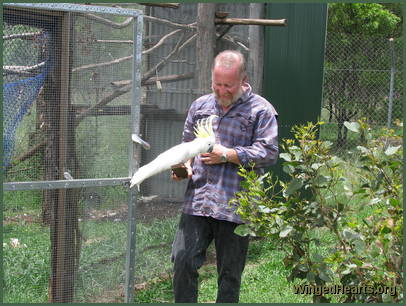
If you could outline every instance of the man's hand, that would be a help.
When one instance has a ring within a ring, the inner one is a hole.
[[[213,147],[213,148],[212,152],[208,153],[204,153],[200,154],[201,159],[204,164],[209,165],[218,164],[223,163],[221,159],[224,150],[228,150],[229,149],[225,147],[220,144],[215,144]]]
[[[176,181],[180,181],[185,178],[191,179],[192,177],[192,169],[189,161],[185,163],[172,166],[171,174],[171,178]],[[177,172],[181,173],[182,172],[182,168],[185,169],[186,173],[187,173],[186,176],[179,176],[175,173]]]
[[[227,162],[230,162],[239,165],[240,161],[237,153],[234,149],[225,147],[223,145],[219,144],[215,144],[211,153],[204,153],[200,154],[202,162],[207,165],[211,165],[224,163],[221,158],[224,151],[226,150]]]

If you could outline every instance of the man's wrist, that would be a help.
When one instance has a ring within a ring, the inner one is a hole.
[[[225,148],[222,153],[221,160],[221,162],[225,163],[228,162],[227,154],[228,150],[229,149]]]

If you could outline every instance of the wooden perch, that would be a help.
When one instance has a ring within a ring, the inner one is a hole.
[[[242,25],[253,25],[274,26],[286,26],[287,24],[287,20],[285,19],[274,20],[270,19],[254,19],[234,18],[215,18],[215,24],[221,24]]]
[[[172,8],[177,9],[179,8],[179,4],[177,3],[139,3],[140,5],[149,6],[161,7],[168,8]]]

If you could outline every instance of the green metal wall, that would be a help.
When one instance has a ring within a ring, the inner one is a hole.
[[[317,121],[321,111],[324,54],[325,44],[327,9],[327,4],[269,3],[266,8],[266,18],[273,19],[286,18],[289,24],[285,27],[265,27],[265,44],[264,95],[275,107],[279,115],[278,121],[279,125],[279,140],[286,137],[290,137],[291,126],[310,121]],[[277,174],[281,174],[281,161],[271,169]]]

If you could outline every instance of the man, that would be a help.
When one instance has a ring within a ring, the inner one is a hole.
[[[185,163],[189,180],[185,194],[185,203],[172,251],[172,259],[174,263],[174,279],[173,279],[175,302],[197,302],[198,290],[198,270],[204,263],[208,246],[214,239],[216,252],[218,276],[218,285],[217,302],[238,302],[241,282],[248,246],[248,238],[235,235],[234,230],[237,225],[243,223],[241,219],[227,203],[240,189],[241,177],[237,174],[239,165],[250,167],[253,162],[256,169],[260,171],[276,162],[278,153],[277,128],[277,113],[271,104],[262,97],[253,93],[247,81],[245,58],[239,51],[226,50],[217,55],[212,66],[212,93],[201,97],[191,104],[185,124],[183,135],[183,142],[194,140],[193,129],[198,120],[214,114],[218,116],[212,123],[217,140],[212,152],[202,154]],[[182,179],[172,172],[172,179],[177,180]]]

